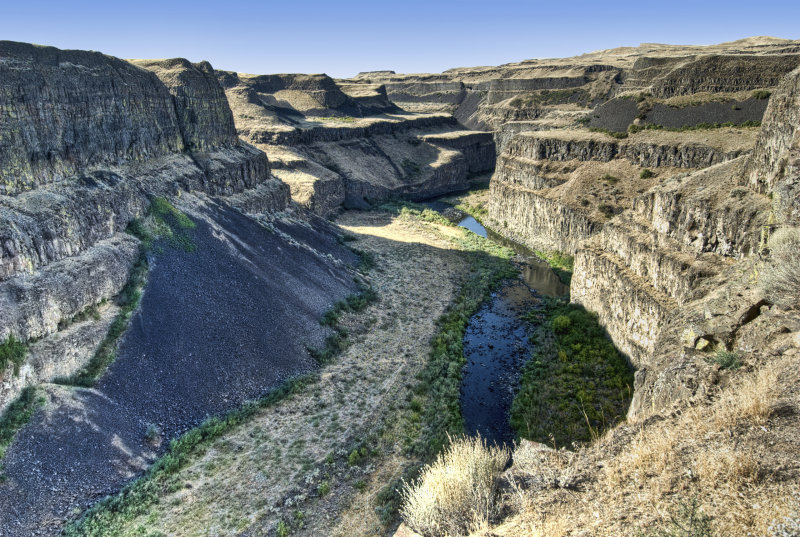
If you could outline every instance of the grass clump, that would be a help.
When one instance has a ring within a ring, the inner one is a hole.
[[[670,519],[668,523],[648,533],[648,537],[710,537],[713,535],[711,523],[711,517],[705,514],[700,507],[696,498],[688,502],[682,501],[679,505],[677,510],[674,514],[670,514]]]
[[[772,302],[781,306],[790,308],[800,306],[800,228],[784,227],[775,231],[768,241],[769,253],[769,259],[759,275],[759,285],[765,296]]]
[[[722,123],[701,123],[693,125],[686,125],[679,127],[668,127],[658,124],[637,125],[631,124],[628,128],[628,132],[632,134],[646,130],[662,130],[676,132],[683,132],[699,130],[706,130],[733,127],[760,127],[761,122],[749,120],[738,124],[730,122]]]
[[[429,466],[424,469],[421,476],[415,481],[406,483],[402,493],[403,503],[401,514],[406,523],[416,531],[430,537],[463,536],[485,525],[495,510],[498,477],[509,460],[510,454],[508,449],[488,446],[483,439],[466,437],[453,440],[446,450]]]
[[[616,139],[624,139],[628,137],[628,133],[626,132],[612,131],[612,130],[596,127],[590,127],[588,131],[593,132],[603,133],[608,135]]]
[[[27,345],[17,340],[14,334],[10,333],[7,337],[5,342],[0,345],[0,379],[9,365],[13,363],[14,375],[18,375],[20,366],[24,361],[27,351]]]
[[[771,96],[771,92],[767,90],[755,90],[752,94],[752,98],[759,100],[762,100],[767,99]]]
[[[651,178],[655,176],[655,173],[649,169],[645,167],[640,173],[640,179],[647,179]]]
[[[720,349],[706,360],[710,363],[714,363],[720,366],[720,368],[733,370],[738,369],[741,365],[741,353],[737,352],[732,352],[722,349]]]
[[[527,315],[529,321],[539,323],[539,339],[541,343],[524,367],[519,390],[512,404],[511,424],[521,437],[541,442],[562,446],[591,440],[624,416],[632,394],[633,374],[627,362],[607,337],[596,316],[580,306],[555,299],[547,299],[543,311],[534,311]]]
[[[44,398],[37,395],[36,388],[30,386],[23,389],[20,395],[15,401],[10,404],[0,418],[0,459],[1,461],[16,432],[22,428],[28,422],[35,412],[38,407],[44,404]]]
[[[609,174],[604,174],[600,179],[605,182],[610,184],[613,185],[618,183],[620,179],[616,177]]]

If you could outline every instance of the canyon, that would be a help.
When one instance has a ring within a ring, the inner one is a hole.
[[[544,530],[555,535],[631,534],[666,517],[631,499],[630,484],[617,486],[624,502],[605,489],[606,471],[634,482],[622,459],[636,440],[682,419],[739,391],[748,377],[774,367],[784,375],[773,390],[783,398],[764,437],[741,442],[763,458],[758,474],[772,476],[741,492],[749,503],[731,515],[707,501],[722,530],[741,529],[766,535],[765,519],[793,512],[788,490],[798,482],[796,422],[800,323],[797,305],[773,300],[758,283],[770,263],[769,238],[778,230],[800,226],[800,41],[750,38],[711,46],[643,44],[562,58],[416,75],[377,70],[338,80],[323,74],[243,74],[185,60],[123,60],[103,54],[0,41],[0,343],[26,351],[1,363],[0,410],[8,412],[33,389],[40,401],[1,453],[0,535],[99,534],[90,525],[107,509],[129,516],[122,491],[164,466],[168,445],[243,407],[253,414],[209,439],[211,447],[181,467],[148,508],[115,525],[115,534],[182,534],[275,535],[286,519],[296,534],[391,534],[397,525],[382,526],[371,501],[417,459],[400,449],[396,401],[420,406],[411,380],[422,374],[438,325],[480,259],[489,264],[507,253],[478,254],[470,239],[410,203],[489,186],[480,199],[485,227],[532,250],[575,257],[568,298],[591,312],[635,372],[629,411],[593,446],[556,449],[522,440],[505,475],[539,496],[493,522],[497,536]],[[589,515],[563,515],[564,504],[580,512],[580,491],[596,491]],[[319,356],[338,336],[351,341],[332,364]],[[667,487],[656,500],[673,506],[675,491],[709,492],[693,484]],[[739,368],[720,367],[714,353],[736,354]],[[319,435],[319,423],[334,416],[346,424]],[[350,308],[348,297],[370,297],[369,288],[379,301]],[[771,511],[756,506],[756,491],[773,500]],[[294,386],[284,402],[268,398],[286,385]],[[374,456],[358,439],[380,437]],[[330,310],[342,313],[341,328],[327,320]],[[335,484],[337,494],[308,494]],[[768,457],[765,441],[781,446]],[[563,514],[562,528],[547,525]],[[567,472],[548,482],[542,474]]]

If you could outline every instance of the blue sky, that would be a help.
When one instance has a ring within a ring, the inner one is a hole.
[[[316,1],[259,2],[239,0],[145,1],[116,2],[112,0],[0,1],[0,38],[69,48],[90,49],[125,58],[185,57],[193,61],[208,60],[216,67],[250,73],[325,72],[334,76],[351,76],[363,70],[390,69],[400,72],[437,72],[456,66],[492,65],[531,58],[568,56],[594,50],[650,42],[681,44],[712,44],[758,34],[800,39],[800,0],[786,1],[753,0],[708,2],[677,0],[668,2],[558,1],[433,1],[408,0],[395,2],[334,0]]]

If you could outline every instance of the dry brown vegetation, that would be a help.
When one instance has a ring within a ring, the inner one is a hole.
[[[776,230],[769,241],[770,257],[759,278],[759,283],[766,296],[776,303],[789,307],[800,305],[800,229],[787,227]]]
[[[464,535],[487,527],[490,516],[494,514],[496,501],[498,476],[507,463],[510,455],[507,449],[488,445],[483,439],[466,437],[454,440],[421,475],[418,480],[407,484],[403,492],[403,507],[401,513],[406,523],[411,527],[429,537],[440,537]]]
[[[496,535],[544,535],[551,537],[570,535],[673,535],[668,532],[687,522],[680,517],[696,501],[697,528],[706,519],[709,531],[696,534],[720,536],[776,536],[774,526],[786,517],[798,516],[797,493],[800,476],[800,424],[796,418],[800,408],[800,360],[797,353],[788,353],[754,372],[738,375],[712,402],[675,409],[671,414],[654,416],[640,422],[619,426],[598,441],[574,453],[550,450],[543,446],[524,443],[514,452],[514,466],[506,476],[512,485],[506,501],[515,514],[491,531]]]

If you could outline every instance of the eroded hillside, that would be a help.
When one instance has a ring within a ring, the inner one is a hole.
[[[406,203],[466,190],[492,176],[488,191],[449,200],[499,234],[568,264],[571,303],[590,311],[636,372],[627,416],[604,432],[588,427],[592,442],[550,447],[524,440],[513,450],[513,464],[499,479],[499,510],[474,528],[492,535],[660,535],[689,508],[716,535],[782,535],[775,524],[798,522],[798,430],[799,303],[763,283],[781,259],[777,239],[800,225],[800,46],[797,41],[752,38],[708,47],[647,44],[578,56],[418,75],[372,72],[345,81],[318,74],[247,75],[181,60],[121,60],[98,54],[0,41],[0,365],[0,458],[0,535],[290,535],[391,535],[399,524],[400,489],[464,426],[459,402],[465,325],[498,282],[514,274],[510,250],[458,228],[430,209]]]

